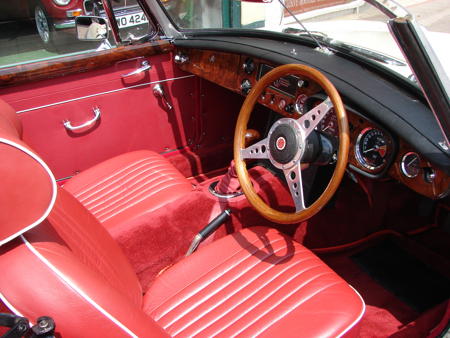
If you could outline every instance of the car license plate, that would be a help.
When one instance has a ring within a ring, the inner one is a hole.
[[[137,12],[139,13],[125,15],[117,17],[117,19],[118,27],[121,28],[130,27],[146,23],[148,22],[147,18],[143,12]]]

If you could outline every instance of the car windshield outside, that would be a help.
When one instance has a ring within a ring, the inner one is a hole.
[[[178,29],[185,32],[198,32],[203,30],[232,29],[261,30],[315,40],[316,44],[320,44],[325,47],[347,51],[358,57],[371,59],[386,69],[400,75],[413,83],[417,82],[401,51],[388,29],[387,22],[389,18],[379,10],[363,0],[287,0],[282,3],[276,0],[267,3],[238,1],[233,0],[217,1],[189,0],[167,0],[161,2],[171,19]],[[449,34],[426,31],[427,36],[448,75],[450,71],[444,62],[448,57]]]

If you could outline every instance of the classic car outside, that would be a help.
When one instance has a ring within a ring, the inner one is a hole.
[[[81,15],[100,15],[105,16],[102,4],[94,1],[88,0],[20,0],[11,2],[3,1],[0,2],[0,22],[5,21],[34,19],[36,29],[43,44],[48,49],[53,50],[59,46],[67,44],[74,43],[74,39],[75,18]],[[142,36],[148,32],[148,22],[146,17],[135,0],[115,0],[111,3],[116,14],[118,27],[124,31],[131,32],[135,36]],[[128,28],[135,27],[132,31]]]
[[[0,59],[0,265],[0,323],[16,337],[32,333],[65,337],[117,336],[150,337],[160,336],[371,337],[446,337],[449,333],[450,307],[450,148],[450,91],[445,44],[448,34],[429,35],[404,8],[391,0],[240,1],[183,0],[179,1],[139,0],[137,4],[149,22],[148,36],[127,38],[119,30],[121,16],[114,8],[114,1],[94,2],[105,11],[76,18],[80,46],[88,40],[95,47],[50,57],[24,50]],[[442,45],[435,47],[432,37],[438,36]]]

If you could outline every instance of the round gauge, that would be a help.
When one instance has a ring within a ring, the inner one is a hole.
[[[355,149],[356,157],[360,164],[365,167],[369,169],[374,170],[379,168],[384,165],[386,161],[387,151],[387,142],[385,136],[381,130],[373,128],[367,128],[362,130],[358,137],[356,142]]]
[[[420,158],[418,154],[414,152],[407,152],[402,158],[400,168],[401,166],[401,171],[405,176],[409,178],[413,178],[417,176],[419,174],[420,168]]]
[[[304,94],[299,94],[301,95],[298,95],[295,101],[294,107],[296,112],[300,114],[303,114],[307,112],[307,107],[306,103],[308,99],[308,96]]]
[[[334,107],[333,109],[332,107],[322,120],[319,125],[319,130],[324,133],[331,136],[338,137],[338,126],[337,117],[334,111]]]

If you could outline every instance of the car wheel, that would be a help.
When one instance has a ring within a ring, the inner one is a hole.
[[[54,37],[54,30],[52,26],[52,22],[46,13],[46,12],[41,4],[37,4],[35,7],[34,13],[36,28],[43,44],[46,49],[53,49]]]

